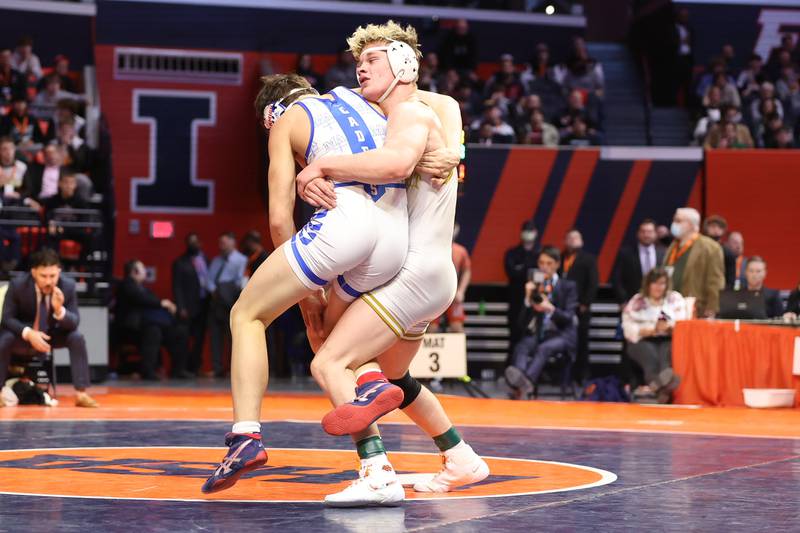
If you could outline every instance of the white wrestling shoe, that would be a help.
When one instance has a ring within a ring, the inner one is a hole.
[[[404,500],[405,492],[393,468],[387,463],[382,464],[362,465],[359,474],[359,478],[354,481],[345,489],[337,493],[327,495],[324,500],[326,505],[332,507],[388,506],[392,506]]]
[[[471,447],[464,442],[442,454],[443,466],[439,473],[434,476],[431,480],[414,484],[414,490],[418,492],[432,492],[443,493],[457,487],[478,482],[484,480],[490,473],[488,465],[481,457],[477,455]]]

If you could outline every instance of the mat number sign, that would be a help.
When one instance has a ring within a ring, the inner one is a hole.
[[[466,336],[462,333],[444,333],[440,334],[426,334],[423,339],[422,344],[410,367],[410,374],[417,378],[461,378],[467,374],[466,350]]]

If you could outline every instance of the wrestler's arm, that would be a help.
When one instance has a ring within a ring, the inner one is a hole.
[[[352,180],[374,184],[383,184],[401,181],[410,176],[425,149],[432,124],[432,117],[419,103],[403,102],[396,107],[388,118],[386,140],[381,148],[357,154],[327,156],[316,160],[298,175],[298,185],[302,188],[303,184],[317,177],[327,176],[336,180]]]
[[[437,115],[442,125],[445,136],[445,142],[448,149],[459,149],[462,142],[462,120],[460,107],[457,101],[450,96],[418,90],[418,94],[421,100],[431,107]]]
[[[293,217],[295,201],[295,162],[292,148],[291,135],[292,120],[284,120],[291,117],[287,116],[282,120],[277,122],[270,131],[268,144],[269,162],[268,177],[269,199],[269,217],[270,233],[275,249],[293,236],[296,230]]]

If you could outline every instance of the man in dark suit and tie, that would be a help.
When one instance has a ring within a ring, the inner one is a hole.
[[[637,236],[637,245],[632,248],[624,248],[620,250],[613,279],[613,286],[619,303],[624,304],[640,291],[643,278],[652,268],[662,264],[664,256],[664,248],[657,244],[656,222],[651,219],[645,219],[638,225]]]
[[[12,353],[49,353],[54,348],[68,347],[73,381],[77,394],[75,402],[77,407],[97,407],[98,403],[86,393],[90,380],[88,357],[85,339],[78,330],[79,314],[74,281],[60,277],[60,260],[55,251],[43,248],[30,256],[31,272],[14,280],[9,285],[4,301],[0,334],[0,384],[5,382]]]
[[[174,301],[177,308],[176,318],[180,327],[184,328],[192,339],[192,343],[187,364],[188,371],[197,374],[200,370],[206,328],[208,304],[208,265],[199,237],[196,233],[189,233],[186,237],[186,251],[173,262],[172,269],[172,281]]]
[[[524,304],[519,319],[528,333],[514,346],[512,365],[505,369],[506,380],[513,390],[517,398],[525,398],[529,397],[537,380],[549,357],[559,353],[563,353],[574,360],[577,349],[577,325],[576,310],[578,306],[578,292],[575,282],[559,277],[557,273],[561,257],[557,248],[546,245],[539,254],[538,268],[544,275],[544,280],[538,283],[531,281],[526,282]]]

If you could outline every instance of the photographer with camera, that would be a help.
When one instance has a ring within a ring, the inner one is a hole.
[[[505,369],[505,378],[512,390],[515,399],[529,398],[543,368],[550,357],[560,353],[574,361],[577,349],[577,325],[576,310],[578,306],[578,296],[575,282],[559,278],[557,273],[561,260],[561,254],[557,248],[546,245],[538,255],[538,270],[532,270],[525,286],[524,305],[520,313],[519,320],[527,333],[514,347],[512,365]]]

